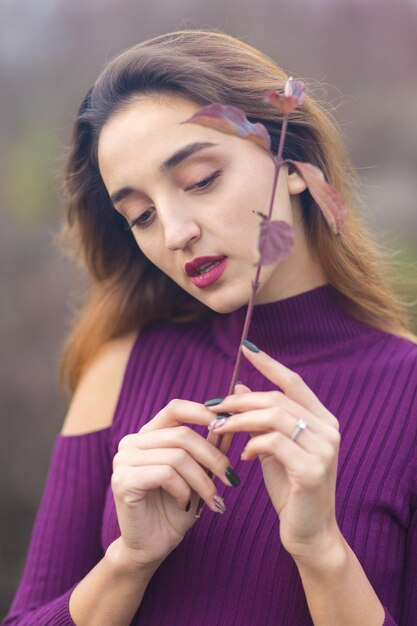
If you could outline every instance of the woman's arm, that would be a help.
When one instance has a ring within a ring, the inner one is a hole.
[[[77,626],[129,626],[142,600],[144,593],[149,582],[160,563],[139,569],[137,565],[129,562],[129,556],[119,538],[110,545],[103,558],[74,589],[70,598],[69,607],[71,617]]]
[[[398,626],[414,626],[417,622],[417,465],[414,464],[414,482],[411,500],[412,508],[407,536],[406,562],[402,584],[403,596],[400,622],[395,621],[387,610],[383,609],[356,556],[341,535],[328,550],[318,550],[314,561],[296,561],[306,595],[309,607],[315,626],[341,625],[354,626]]]
[[[83,377],[71,403],[63,429],[63,433],[58,436],[53,449],[47,478],[35,521],[20,583],[11,607],[3,622],[4,626],[18,625],[43,626],[47,624],[60,625],[73,625],[68,606],[71,591],[102,559],[101,535],[102,515],[106,493],[110,483],[112,471],[112,460],[107,443],[108,431],[119,394],[126,365],[135,336],[131,335],[111,342],[102,349]]]
[[[101,518],[105,492],[110,479],[111,469],[110,457],[106,457],[106,429],[82,435],[58,438],[54,451],[46,485],[36,521],[21,583],[10,612],[3,622],[4,626],[74,626],[129,625],[140,603],[147,585],[159,563],[141,568],[131,561],[128,551],[118,539],[110,545],[104,556],[100,546]]]
[[[311,616],[315,626],[380,626],[384,625],[385,611],[356,556],[339,532],[339,537],[335,537],[334,544],[326,547],[317,547],[314,559],[296,562],[300,574]],[[387,626],[396,623],[386,621]]]
[[[53,450],[47,479],[33,529],[21,581],[8,615],[3,622],[4,626],[33,626],[51,624],[62,625],[73,624],[68,611],[69,592],[96,564],[103,556],[100,539],[101,523],[106,491],[111,477],[111,459],[107,447],[107,428],[102,430],[72,437],[58,436]]]
[[[291,555],[298,567],[312,618],[316,626],[394,626],[398,624],[383,606],[357,558],[343,537],[337,523],[335,513],[335,491],[337,463],[340,438],[335,417],[331,415],[299,376],[264,353],[244,349],[243,352],[256,368],[283,391],[253,392],[232,396],[209,410],[215,412],[235,414],[227,419],[214,419],[209,426],[217,435],[228,435],[235,432],[249,432],[252,436],[241,455],[244,460],[260,459],[266,487],[280,519],[280,536],[283,545]],[[408,530],[408,553],[402,576],[404,602],[399,623],[402,626],[413,626],[417,623],[416,562],[416,532],[414,519]]]

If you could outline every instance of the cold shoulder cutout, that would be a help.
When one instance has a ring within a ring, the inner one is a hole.
[[[125,375],[127,364],[138,335],[136,331],[105,343],[83,375],[71,401],[61,432],[61,436],[72,436],[81,435],[105,429],[111,426]]]

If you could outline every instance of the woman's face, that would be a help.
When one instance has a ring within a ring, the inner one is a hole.
[[[138,97],[108,120],[99,136],[98,159],[102,178],[115,207],[133,227],[132,234],[141,250],[152,262],[186,291],[212,309],[222,313],[230,312],[248,303],[251,293],[251,282],[254,277],[260,219],[256,212],[268,213],[274,174],[274,165],[269,155],[253,142],[193,124],[181,124],[202,106],[176,95]],[[299,228],[299,221],[294,214],[295,208],[299,214],[300,204],[295,194],[305,190],[304,182],[295,174],[287,175],[287,171],[282,169],[272,216]],[[262,267],[256,303],[272,302],[282,297],[282,285],[288,283],[294,251],[281,263]],[[212,272],[192,280],[185,270],[185,265],[197,257],[226,257],[220,268],[224,270],[216,280]],[[191,144],[198,144],[186,154],[175,155]]]

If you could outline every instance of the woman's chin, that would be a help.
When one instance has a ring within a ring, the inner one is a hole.
[[[217,313],[224,314],[230,313],[248,304],[250,297],[250,293],[246,297],[241,294],[238,296],[226,295],[223,291],[222,293],[214,294],[209,298],[200,297],[199,300],[205,304],[208,307]]]

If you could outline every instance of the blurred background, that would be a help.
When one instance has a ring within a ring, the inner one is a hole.
[[[78,104],[106,62],[122,50],[150,36],[181,28],[209,28],[231,34],[271,55],[291,74],[316,85],[315,92],[332,107],[362,182],[363,219],[380,242],[395,254],[404,283],[400,295],[410,303],[414,331],[417,331],[417,135],[416,109],[417,95],[417,0],[210,0],[140,0],[0,0],[0,313],[2,357],[0,368],[1,423],[0,440],[0,513],[1,527],[0,550],[0,617],[6,613],[19,579],[54,440],[61,427],[66,408],[57,384],[59,353],[82,282],[53,243],[64,213],[56,180]]]

